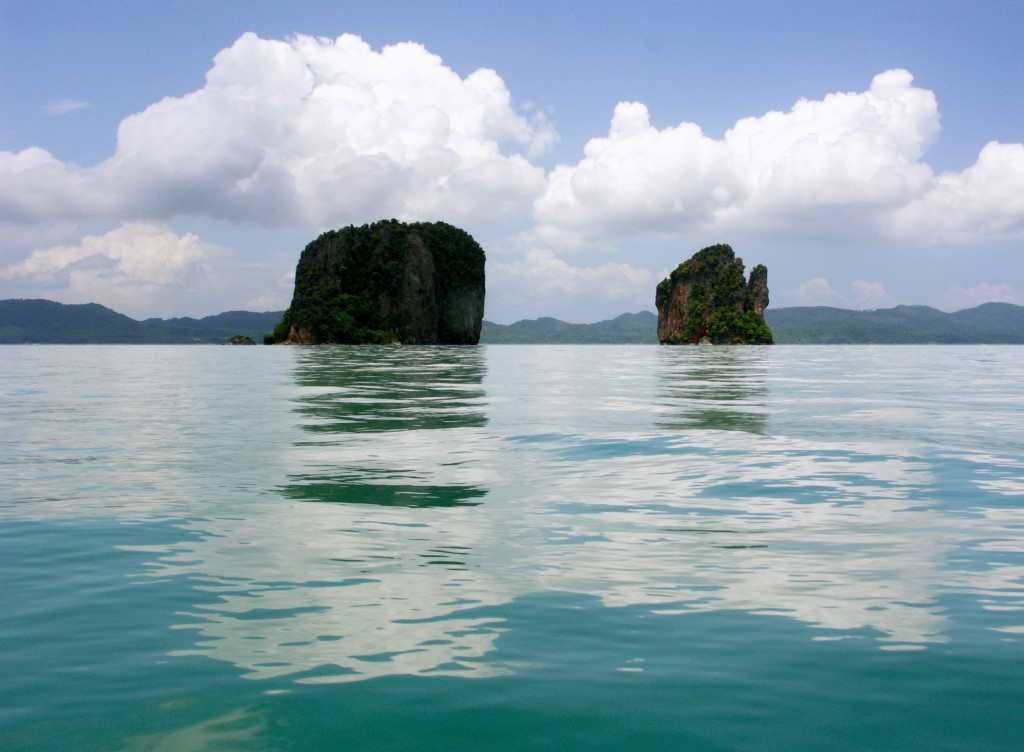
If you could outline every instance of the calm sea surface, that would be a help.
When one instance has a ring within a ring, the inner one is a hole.
[[[725,348],[594,347],[364,348],[60,346],[0,348],[0,749],[13,750],[1019,750],[1024,741],[1024,347],[813,347]]]

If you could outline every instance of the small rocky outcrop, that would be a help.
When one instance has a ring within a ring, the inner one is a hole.
[[[744,264],[729,245],[721,244],[704,248],[682,263],[656,287],[656,303],[658,314],[658,339],[663,344],[772,344],[772,332],[764,320],[763,314],[769,303],[766,266],[758,265],[753,268],[748,282],[744,274]]]
[[[255,345],[255,342],[250,336],[238,334],[233,336],[229,339],[228,344],[233,345]]]
[[[336,343],[353,344],[476,344],[480,337],[485,295],[485,252],[467,232],[445,223],[402,223],[395,220],[386,220],[359,227],[352,226],[324,233],[305,248],[298,263],[292,302],[283,319],[267,341],[300,344]]]

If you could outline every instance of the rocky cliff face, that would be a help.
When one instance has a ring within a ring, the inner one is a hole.
[[[751,271],[749,282],[745,279],[743,262],[728,245],[715,245],[701,250],[680,265],[657,286],[656,297],[659,341],[664,344],[694,344],[704,342],[719,344],[770,344],[772,340],[771,330],[764,321],[763,312],[769,303],[766,266],[758,265]]]
[[[307,246],[298,263],[292,303],[270,341],[298,343],[342,343],[475,344],[479,340],[484,307],[484,252],[468,233],[445,223],[405,223],[389,220],[359,227],[352,226],[325,233]]]

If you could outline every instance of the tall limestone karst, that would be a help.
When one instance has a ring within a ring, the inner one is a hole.
[[[485,295],[485,253],[472,237],[463,230],[441,222],[406,224],[393,219],[358,227],[352,226],[324,233],[305,248],[298,262],[292,304],[267,342],[364,344],[369,343],[445,344],[476,344],[480,337]]]
[[[704,248],[682,263],[656,287],[656,303],[658,314],[658,337],[661,344],[772,344],[772,332],[764,320],[763,313],[769,303],[766,266],[760,265],[753,268],[748,282],[744,275],[744,264],[729,245],[720,244]]]

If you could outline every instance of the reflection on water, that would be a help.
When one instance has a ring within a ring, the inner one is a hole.
[[[480,427],[486,425],[482,385],[486,370],[484,351],[476,348],[396,347],[351,347],[341,348],[301,349],[293,378],[303,390],[295,410],[306,418],[304,428],[310,432],[345,433]]]
[[[391,482],[371,483],[363,482],[367,476],[380,476],[389,481],[396,480],[396,474],[384,472],[363,472],[353,467],[349,472],[332,475],[320,475],[292,476],[293,482],[282,489],[283,495],[291,499],[324,502],[335,502],[392,506],[439,507],[477,504],[486,493],[483,489],[472,486],[435,486],[412,483],[400,484]]]
[[[46,392],[5,408],[15,427],[4,448],[6,461],[44,460],[24,446],[47,447],[46,468],[59,461],[79,463],[74,474],[42,476],[38,466],[17,465],[18,492],[2,511],[21,517],[92,515],[170,517],[188,534],[181,542],[133,549],[150,557],[143,581],[187,578],[196,593],[195,604],[178,612],[174,628],[195,636],[188,648],[173,651],[230,662],[252,680],[286,676],[303,683],[349,682],[387,675],[490,677],[531,671],[530,655],[509,657],[496,647],[515,627],[506,610],[541,594],[560,593],[597,600],[604,608],[641,607],[654,617],[739,613],[802,625],[805,641],[860,641],[887,650],[926,649],[951,643],[962,631],[1019,641],[1024,633],[1023,401],[1017,389],[1024,369],[1013,348],[785,348],[505,347],[482,348],[254,348],[256,361],[235,371],[217,360],[190,365],[194,385],[180,397],[164,381],[186,366],[138,369],[123,363],[110,382],[82,388],[79,409],[90,427],[47,422],[72,399],[57,369]],[[168,411],[138,435],[127,432],[156,392]],[[238,389],[262,406],[254,417],[221,404]],[[116,379],[140,378],[138,391]]]
[[[293,407],[302,418],[301,426],[308,434],[290,449],[290,461],[302,470],[291,474],[282,495],[297,500],[415,507],[477,505],[487,491],[471,482],[473,454],[462,446],[480,440],[479,430],[486,426],[485,395],[482,384],[487,369],[482,350],[475,348],[436,348],[353,347],[302,349],[295,370],[295,382],[303,388]],[[416,462],[400,455],[400,446],[431,446],[431,455]],[[443,431],[447,440],[437,440],[436,431]]]
[[[680,358],[675,348],[659,348],[658,371],[662,394],[658,397],[661,404],[673,406],[678,411],[662,418],[656,425],[666,430],[686,429],[735,430],[764,434],[768,415],[766,378],[768,371],[768,356],[766,348],[719,348],[699,347]]]
[[[125,740],[124,748],[125,752],[176,752],[180,750],[188,750],[192,752],[212,752],[216,750],[236,750],[253,748],[266,731],[266,723],[260,718],[247,711],[238,709],[215,718],[208,719],[173,731],[132,737]]]

